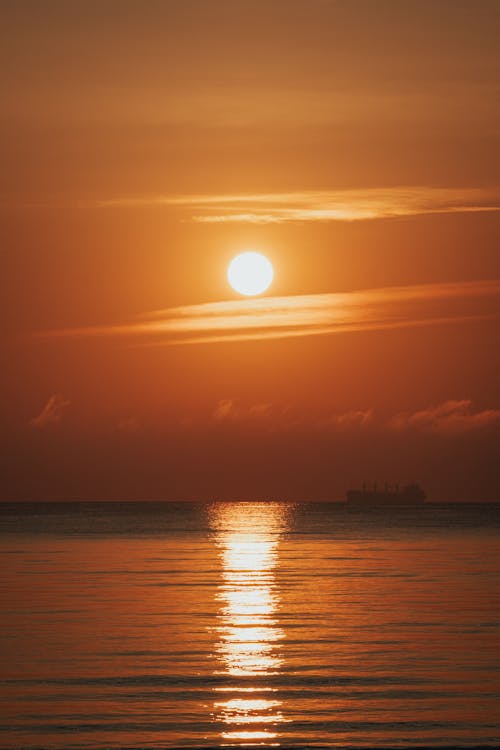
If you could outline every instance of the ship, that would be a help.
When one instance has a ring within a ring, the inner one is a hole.
[[[356,489],[348,490],[346,497],[349,506],[362,508],[379,507],[402,507],[422,505],[426,499],[426,495],[423,489],[416,483],[411,483],[400,487],[398,484],[391,486],[386,483],[383,488],[379,489],[376,483],[371,486],[364,483],[362,489]]]

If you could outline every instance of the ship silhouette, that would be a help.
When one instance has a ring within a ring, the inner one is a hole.
[[[361,489],[352,489],[347,491],[346,498],[349,506],[366,508],[369,507],[402,507],[420,505],[425,502],[426,495],[423,489],[416,483],[411,483],[400,487],[398,484],[390,486],[386,482],[383,489],[379,489],[376,482],[371,487],[364,483]]]

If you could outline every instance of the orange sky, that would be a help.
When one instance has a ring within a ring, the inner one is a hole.
[[[3,369],[1,375],[3,499],[207,498],[226,497],[338,498],[364,479],[421,480],[432,499],[500,499],[497,457],[500,446],[499,261],[500,196],[499,71],[500,14],[497,2],[380,2],[313,0],[197,0],[73,2],[5,2],[0,10],[0,161],[0,236]],[[243,300],[228,287],[225,274],[230,258],[248,248],[265,253],[275,265],[275,282],[261,302]]]

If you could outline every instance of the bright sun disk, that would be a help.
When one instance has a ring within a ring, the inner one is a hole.
[[[238,255],[230,262],[227,272],[227,276],[229,283],[234,290],[241,294],[248,296],[252,296],[260,294],[268,289],[273,280],[274,274],[273,267],[269,259],[260,253],[252,251],[248,251]]]

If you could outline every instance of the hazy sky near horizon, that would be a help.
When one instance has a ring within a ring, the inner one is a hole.
[[[274,497],[334,498],[364,479],[420,480],[434,499],[500,499],[497,459],[500,446],[499,263],[500,194],[499,67],[500,7],[498,2],[325,0],[85,0],[11,0],[0,7],[0,239],[2,330],[2,499]],[[244,301],[226,284],[226,265],[235,254],[249,248],[266,254],[275,266],[275,281],[266,296]]]

